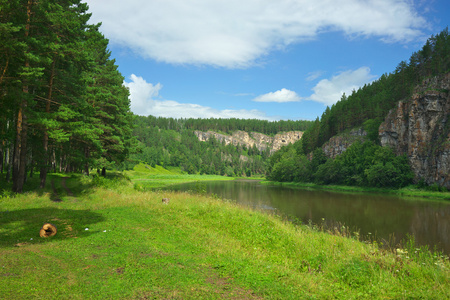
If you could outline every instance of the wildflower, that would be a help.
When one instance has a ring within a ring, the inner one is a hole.
[[[409,253],[405,250],[398,248],[397,247],[396,251],[398,255],[405,254]]]

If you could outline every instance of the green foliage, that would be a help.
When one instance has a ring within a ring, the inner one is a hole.
[[[384,148],[370,141],[362,143],[358,141],[353,144],[344,152],[335,159],[327,159],[321,148],[318,148],[313,152],[311,161],[308,160],[305,155],[296,153],[292,147],[279,151],[272,156],[269,162],[267,179],[275,181],[288,181],[305,182],[312,181],[321,184],[338,184],[385,188],[400,188],[406,186],[412,182],[413,178],[413,174],[407,160],[406,156],[396,156],[390,148]]]
[[[22,192],[27,170],[40,169],[41,187],[45,186],[47,172],[59,170],[68,172],[83,171],[87,173],[91,167],[103,167],[124,161],[134,149],[134,139],[131,134],[132,130],[132,116],[129,110],[128,90],[123,86],[123,79],[109,53],[108,42],[98,29],[100,25],[89,25],[88,5],[78,0],[72,0],[56,2],[52,0],[32,1],[0,1],[0,119],[0,133],[2,141],[0,148],[0,156],[2,163],[7,156],[14,156],[14,160],[6,162],[12,170],[13,188],[15,192]]]
[[[244,146],[225,145],[214,138],[209,139],[208,142],[200,142],[195,134],[193,129],[186,129],[186,122],[189,120],[179,119],[156,118],[152,116],[145,117],[139,116],[135,116],[134,122],[135,126],[134,130],[134,134],[139,143],[140,152],[129,156],[134,163],[125,163],[128,169],[139,162],[143,162],[152,166],[160,165],[164,167],[178,167],[188,174],[203,174],[235,176],[258,174],[264,174],[265,170],[265,160],[269,155],[268,151],[260,151],[255,146],[249,149]],[[229,125],[229,120],[215,120],[217,124],[221,124],[222,121]],[[252,121],[258,124],[255,120],[247,120],[250,125]],[[247,124],[243,120],[241,124]]]
[[[364,122],[363,125],[364,130],[367,132],[367,137],[372,141],[376,143],[379,143],[379,128],[383,120],[382,118],[378,117],[379,118],[371,119],[370,119]]]

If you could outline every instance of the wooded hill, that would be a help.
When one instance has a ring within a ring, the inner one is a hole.
[[[377,80],[353,91],[351,95],[343,95],[340,101],[325,110],[320,119],[318,117],[313,125],[303,136],[303,154],[309,153],[321,146],[332,137],[346,130],[364,125],[367,129],[373,133],[378,131],[378,127],[389,111],[401,100],[410,97],[415,87],[421,83],[424,78],[446,73],[450,71],[450,40],[448,27],[437,35],[430,37],[420,51],[413,53],[408,61],[401,61],[393,73],[384,74]]]
[[[309,128],[311,121],[277,121],[271,122],[263,120],[227,119],[178,119],[149,116],[148,117],[136,116],[134,120],[135,127],[133,133],[139,142],[139,153],[132,154],[128,160],[122,164],[122,168],[129,169],[138,163],[143,162],[153,166],[158,165],[166,167],[179,167],[190,174],[212,174],[234,176],[250,176],[254,174],[264,174],[266,169],[266,162],[271,150],[260,151],[256,147],[248,148],[244,145],[226,145],[213,138],[202,143],[194,133],[195,129],[205,131],[209,130],[226,133],[232,133],[238,130],[263,133],[267,135],[273,135],[281,131],[303,131]]]
[[[32,175],[35,170],[39,171],[41,178],[41,186],[45,185],[47,171],[83,171],[87,173],[91,167],[103,168],[110,163],[122,161],[133,147],[132,128],[132,115],[129,110],[129,92],[123,85],[124,78],[119,72],[107,49],[108,41],[99,31],[99,25],[89,25],[88,5],[78,0],[66,0],[62,1],[42,0],[38,1],[0,0],[0,141],[0,171],[6,174],[6,181],[13,180],[13,191],[21,192],[28,173]]]
[[[424,79],[450,72],[450,37],[447,28],[437,35],[430,37],[420,51],[413,53],[408,62],[402,61],[393,73],[385,74],[375,81],[362,87],[348,96],[344,94],[340,101],[325,110],[320,119],[318,117],[313,124],[304,134],[301,142],[286,148],[272,156],[268,169],[268,179],[280,181],[311,181],[319,183],[355,185],[385,187],[401,187],[412,183],[413,176],[406,157],[397,157],[391,149],[381,147],[378,138],[378,131],[380,125],[390,110],[401,100],[411,97],[415,87],[421,84]],[[357,142],[335,159],[327,158],[320,147],[332,137],[356,127],[362,127],[367,133],[368,142],[362,143]],[[446,127],[448,131],[450,121],[447,116]]]

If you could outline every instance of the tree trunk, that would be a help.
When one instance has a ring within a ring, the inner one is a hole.
[[[22,193],[23,189],[23,184],[24,186],[26,176],[27,156],[27,134],[28,134],[27,130],[28,128],[26,115],[24,113],[23,115],[22,131],[21,144],[20,158],[18,177],[17,188],[16,192],[18,193]],[[23,103],[24,112],[27,108],[27,104],[26,99]],[[28,89],[28,86],[26,88]]]
[[[103,167],[101,173],[102,176],[105,177],[106,177],[106,169],[107,168]]]
[[[12,168],[13,164],[13,156],[11,152],[12,152],[10,146],[7,150],[7,156],[6,161],[8,162],[7,164],[8,166],[5,180],[9,183],[11,179]]]
[[[89,176],[89,165],[88,161],[89,157],[89,147],[86,147],[85,150],[85,156],[86,160],[84,168],[85,169],[84,171],[85,175]]]
[[[44,128],[43,147],[43,165],[40,170],[40,188],[44,188],[45,186],[48,169],[49,158],[48,151],[48,145],[49,139],[48,132],[47,128]],[[56,59],[54,57],[52,64],[52,68],[50,77],[49,82],[49,88],[47,97],[46,108],[46,114],[50,114],[50,103],[52,96],[53,83],[55,74],[55,63]]]
[[[16,127],[16,136],[14,156],[13,179],[13,192],[20,193],[23,191],[24,180],[26,175],[25,170],[26,165],[27,147],[27,125],[25,112],[27,108],[27,98],[29,94],[29,87],[26,79],[24,78],[23,82],[22,93],[23,93],[21,101],[19,108]],[[25,35],[26,39],[29,36],[31,19],[31,8],[33,4],[33,0],[28,0],[27,7],[27,21],[25,31]],[[30,64],[28,60],[26,60],[25,65],[26,69],[30,67]]]
[[[22,132],[22,117],[23,119],[22,110],[22,106],[20,106],[19,109],[17,116],[16,129],[16,136],[14,148],[13,159],[12,177],[13,179],[13,191],[17,191],[18,187],[19,177],[20,159],[21,149],[22,142],[21,144]]]
[[[0,174],[3,174],[4,168],[4,149],[5,141],[2,141],[2,145],[0,151]]]
[[[31,159],[30,168],[29,178],[32,178],[34,174],[34,163],[33,159]]]
[[[17,132],[16,148],[14,162],[13,183],[13,191],[17,193],[22,193],[23,189],[24,182],[26,174],[25,169],[26,171],[27,147],[27,127],[26,116],[22,113],[27,107],[27,103],[25,98],[22,103],[22,107],[19,111],[21,121],[20,126],[18,121]],[[28,86],[24,86],[24,94],[28,93]]]

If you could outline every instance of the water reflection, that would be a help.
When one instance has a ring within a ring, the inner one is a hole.
[[[340,223],[352,228],[358,228],[362,236],[372,235],[384,240],[398,242],[406,237],[406,233],[413,234],[420,245],[428,245],[433,249],[435,245],[443,252],[450,255],[450,203],[440,202],[406,200],[398,197],[375,194],[348,194],[325,191],[306,190],[274,186],[261,185],[255,181],[245,181],[225,181],[205,182],[208,193],[213,193],[224,199],[230,199],[247,206],[258,209],[276,210],[285,215],[297,218],[307,224],[309,219],[316,224],[320,224],[324,218],[327,225]],[[177,190],[195,190],[196,183],[186,184],[170,188]]]

